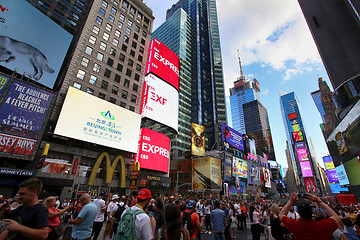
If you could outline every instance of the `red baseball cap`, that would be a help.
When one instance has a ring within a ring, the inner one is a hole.
[[[144,200],[146,200],[144,199],[151,198],[151,194],[150,190],[146,189],[141,189],[139,192],[138,196],[136,197]]]

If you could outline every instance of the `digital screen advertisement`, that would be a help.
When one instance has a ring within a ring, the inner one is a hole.
[[[157,39],[155,37],[150,43],[148,59],[146,71],[146,74],[150,73],[154,74],[174,87],[179,91],[179,68],[180,64],[178,56],[172,51]]]
[[[278,165],[276,161],[270,160],[268,160],[269,167],[273,169],[278,169]]]
[[[333,183],[335,182],[339,182],[338,176],[335,168],[331,169],[326,169],[326,174],[327,172],[328,179],[330,183],[333,182]]]
[[[305,161],[307,162],[300,162],[301,172],[302,170],[303,177],[313,177],[312,169],[311,168],[310,161]]]
[[[201,156],[205,155],[205,127],[201,125],[193,123],[192,122],[191,137],[191,149],[192,155]]]
[[[10,77],[5,76],[0,74],[0,98],[1,98],[3,93],[5,89],[5,88],[10,80]]]
[[[290,121],[298,118],[298,116],[296,112],[288,114],[288,118]]]
[[[270,170],[266,168],[263,168],[264,179],[265,187],[270,188],[271,188],[271,181]]]
[[[248,184],[260,185],[260,177],[261,167],[251,164],[249,164],[248,167]]]
[[[55,129],[54,134],[81,140],[134,153],[137,152],[141,119],[140,115],[131,111],[74,88],[70,87],[68,91]]]
[[[202,190],[221,189],[222,184],[221,177],[221,163],[220,159],[215,158],[211,157],[208,157],[204,158],[197,158],[192,160],[193,162],[192,188],[194,190]]]
[[[145,117],[156,121],[172,128],[178,132],[179,99],[179,95],[178,91],[165,82],[159,78],[152,74],[148,74],[145,78],[143,91],[143,95],[141,111],[141,117]]]
[[[255,140],[251,139],[249,139],[250,151],[248,154],[248,157],[253,160],[257,160],[256,149],[256,147]]]
[[[168,173],[169,169],[170,153],[169,154],[170,146],[170,139],[165,135],[152,130],[145,128],[141,128],[141,135],[139,143],[139,150],[136,156],[136,160],[140,162],[140,168],[147,169],[164,172]]]
[[[235,157],[233,157],[233,175],[243,178],[247,178],[248,167],[247,162],[246,160],[243,160],[239,158]]]
[[[340,183],[330,183],[330,185],[332,192],[332,193],[336,194],[334,193],[348,192],[348,188],[344,187],[341,187]]]
[[[228,148],[233,147],[241,150],[244,151],[244,147],[243,138],[242,134],[241,134],[235,130],[226,125],[227,124],[222,123],[222,139],[226,148]]]
[[[306,148],[300,148],[302,149],[297,149],[297,152],[298,158],[300,162],[305,161],[309,161],[309,159],[308,154]]]
[[[304,178],[306,189],[306,191],[310,193],[314,193],[317,192],[315,184],[313,177],[306,177]]]
[[[343,186],[350,186],[350,184],[346,171],[344,167],[344,165],[340,165],[334,169],[336,169],[336,171],[340,185]]]
[[[305,143],[303,142],[296,142],[295,145],[296,145],[296,149],[305,148],[306,148],[305,145]]]
[[[225,156],[224,167],[224,181],[229,182],[231,182],[232,174],[232,163],[233,157],[229,155],[226,154]]]
[[[293,131],[294,132],[299,132],[300,130],[299,124],[294,124],[292,125]]]
[[[65,30],[36,8],[26,1],[20,0],[2,0],[0,15],[1,20],[0,29],[1,34],[0,39],[0,48],[3,48],[3,54],[0,54],[0,65],[10,70],[16,70],[18,73],[38,82],[46,87],[53,88],[64,59],[72,40],[72,35]]]
[[[325,169],[334,169],[335,167],[331,156],[325,156],[324,158],[323,156],[323,161],[324,163]]]
[[[302,141],[304,140],[303,135],[301,131],[297,132],[292,132],[293,138],[294,141],[297,142]]]
[[[358,158],[356,157],[349,161],[344,163],[347,175],[351,185],[352,186],[360,185],[360,162]]]

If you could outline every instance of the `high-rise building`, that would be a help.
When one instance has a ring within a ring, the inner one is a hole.
[[[321,192],[322,190],[320,177],[312,149],[312,145],[309,145],[305,127],[302,118],[299,102],[294,92],[288,93],[280,92],[280,105],[287,139],[289,155],[291,160],[294,171],[296,182],[301,190],[309,192],[315,192],[313,191]]]
[[[167,11],[166,21],[153,32],[152,38],[156,38],[178,55],[180,60],[180,80],[179,103],[179,130],[178,134],[171,134],[171,151],[174,157],[182,156],[184,152],[190,151],[191,147],[191,124],[192,122],[205,126],[206,150],[216,149],[217,129],[217,123],[226,123],[225,100],[221,54],[219,33],[217,19],[216,0],[180,0]]]

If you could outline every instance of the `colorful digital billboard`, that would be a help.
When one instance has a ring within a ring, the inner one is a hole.
[[[334,183],[339,182],[338,176],[335,168],[331,169],[326,169],[327,176],[330,183]]]
[[[137,152],[141,119],[140,115],[131,111],[121,107],[77,89],[70,87],[68,91],[55,129],[54,134],[81,140],[109,147],[134,153]]]
[[[294,124],[292,125],[293,131],[294,132],[299,132],[300,130],[299,124]]]
[[[270,170],[266,168],[263,168],[264,179],[265,187],[267,188],[271,188],[271,181]]]
[[[270,160],[268,160],[269,168],[274,169],[278,169],[278,165],[276,161]]]
[[[326,170],[330,169],[334,169],[335,167],[331,156],[327,156],[323,157],[323,159],[324,165]]]
[[[256,149],[256,145],[255,140],[249,138],[248,141],[249,139],[249,144],[250,152],[248,152],[248,158],[253,160],[257,160]]]
[[[295,143],[296,149],[305,148],[306,148],[305,143],[303,142],[297,142]]]
[[[231,182],[232,178],[232,165],[233,157],[231,155],[225,154],[224,169],[224,181],[227,182]]]
[[[233,129],[226,125],[227,124],[222,123],[222,139],[224,144],[226,148],[231,148],[231,147],[244,151],[244,145],[243,138],[242,134]]]
[[[310,193],[314,193],[317,192],[315,184],[313,177],[305,177],[304,179],[305,183],[306,191]]]
[[[6,76],[0,74],[0,98],[1,98],[3,93],[5,89],[5,88],[9,82],[10,81],[10,77]]]
[[[344,163],[345,169],[351,186],[353,186],[360,185],[360,162],[358,158],[356,157],[352,159],[351,160]]]
[[[297,132],[292,132],[293,138],[294,141],[297,142],[302,141],[304,140],[303,135],[301,131]]]
[[[159,78],[152,74],[148,74],[145,78],[143,92],[143,96],[141,110],[141,117],[145,117],[156,121],[172,128],[178,132],[179,99],[179,95],[178,91],[165,82]]]
[[[192,122],[191,137],[191,147],[192,155],[201,156],[205,155],[205,128],[204,126],[193,123]]]
[[[248,167],[247,162],[246,160],[243,160],[239,158],[235,157],[233,157],[233,175],[243,178],[247,178]]]
[[[349,191],[348,188],[344,187],[341,187],[340,183],[331,183],[330,181],[330,185],[332,192],[332,193],[336,194],[335,193],[347,192]]]
[[[312,169],[311,166],[310,161],[306,161],[304,162],[300,162],[301,172],[302,170],[303,177],[313,177]]]
[[[170,139],[165,135],[152,130],[146,128],[142,128],[139,143],[139,147],[138,152],[136,155],[136,159],[140,164],[141,169],[148,169],[168,173],[169,169],[170,153],[169,154],[170,146]]]
[[[290,121],[298,118],[298,116],[296,112],[288,114],[288,118]]]
[[[340,165],[334,169],[336,169],[336,171],[340,185],[343,186],[350,186],[350,184],[346,171],[344,167],[344,165]]]
[[[248,184],[260,185],[260,177],[261,167],[253,164],[249,164],[248,167]]]
[[[222,185],[221,176],[221,163],[220,159],[215,158],[211,157],[208,157],[204,158],[197,158],[192,160],[193,162],[192,186],[193,191],[194,190],[216,190],[221,189]]]
[[[43,129],[45,125],[44,123],[47,117],[49,109],[53,100],[54,94],[50,92],[31,85],[18,80],[14,80],[10,83],[8,91],[5,94],[0,106],[0,152],[6,154],[6,156],[10,157],[14,154],[23,159],[31,159],[35,153],[35,147],[37,140],[41,137]]]
[[[179,68],[180,64],[178,56],[173,52],[166,46],[157,39],[155,37],[150,43],[146,73],[146,74],[150,73],[154,74],[174,87],[179,91]]]
[[[301,162],[304,161],[309,161],[308,153],[307,152],[306,148],[300,148],[302,149],[297,149],[298,160]]]
[[[36,8],[26,1],[20,0],[1,0],[1,6],[4,11],[0,11],[0,30],[1,34],[0,39],[0,46],[2,53],[0,56],[0,65],[10,70],[16,70],[18,73],[30,78],[49,88],[53,88],[72,39],[72,35],[65,30]]]

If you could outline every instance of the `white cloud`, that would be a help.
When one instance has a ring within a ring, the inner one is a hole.
[[[267,95],[269,93],[269,89],[267,88],[263,90],[259,93],[262,95]]]

